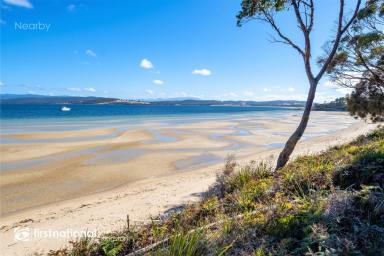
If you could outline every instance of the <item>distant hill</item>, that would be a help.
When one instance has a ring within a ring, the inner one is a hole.
[[[0,99],[3,100],[9,100],[21,98],[37,98],[48,97],[46,96],[30,94],[18,95],[20,94],[0,94]]]
[[[1,104],[147,104],[146,102],[125,100],[121,99],[90,96],[85,97],[77,96],[55,96],[39,95],[27,94],[23,95],[9,94],[1,94],[0,96]]]
[[[96,97],[92,96],[85,97],[77,96],[52,96],[28,94],[23,95],[9,94],[1,94],[0,96],[1,104],[118,104],[141,105],[145,104],[156,105],[162,105],[169,106],[173,105],[192,106],[267,106],[302,107],[305,105],[305,101],[284,100],[266,101],[228,101],[208,100],[204,100],[196,98],[183,98],[161,99],[139,100],[129,100],[113,98]]]
[[[145,101],[152,102],[156,102],[173,101],[177,101],[194,100],[201,100],[200,98],[192,97],[177,97],[175,98],[160,98],[150,99],[146,99]]]
[[[154,101],[150,103],[153,105],[173,105],[196,106],[251,106],[274,106],[297,107],[302,107],[305,105],[305,101],[297,101],[291,100],[287,101],[283,100],[269,101],[227,101],[209,100],[191,99],[186,100],[170,100]]]

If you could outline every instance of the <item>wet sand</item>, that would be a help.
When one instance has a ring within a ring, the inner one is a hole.
[[[188,201],[195,200],[214,180],[216,174],[228,154],[235,153],[239,161],[260,160],[274,161],[275,157],[298,122],[299,116],[288,111],[284,116],[251,118],[245,115],[236,116],[232,118],[197,120],[190,122],[157,123],[149,122],[140,126],[112,127],[79,131],[13,134],[2,134],[1,153],[1,178],[0,182],[1,196],[1,251],[11,255],[23,255],[39,250],[57,248],[65,243],[66,239],[32,238],[30,242],[13,240],[13,231],[15,227],[22,227],[59,230],[70,228],[77,230],[96,230],[100,232],[111,231],[124,225],[127,213],[134,219],[147,219],[151,215],[156,215]],[[345,113],[331,112],[314,112],[303,140],[298,146],[295,154],[320,151],[331,145],[347,141],[374,128],[374,125],[355,120]]]

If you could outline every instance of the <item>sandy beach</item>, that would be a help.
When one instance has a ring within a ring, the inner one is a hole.
[[[36,235],[35,231],[60,230],[91,231],[99,234],[122,228],[125,224],[128,213],[132,223],[142,224],[152,216],[156,216],[198,199],[201,194],[213,183],[227,155],[233,153],[241,164],[254,160],[274,161],[283,144],[298,122],[300,116],[290,111],[277,116],[252,118],[246,115],[212,119],[197,119],[186,123],[176,119],[171,122],[150,121],[139,125],[112,127],[105,127],[57,132],[41,132],[2,134],[0,147],[1,157],[1,220],[0,226],[1,252],[5,255],[27,255],[37,252],[42,253],[65,246],[69,238],[49,238]],[[321,151],[332,145],[346,142],[375,128],[376,125],[353,119],[345,113],[335,112],[313,112],[307,131],[295,151],[294,155]],[[15,230],[26,229],[29,233],[27,241],[15,240]]]

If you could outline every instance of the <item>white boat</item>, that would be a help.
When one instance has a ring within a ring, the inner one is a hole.
[[[69,111],[72,109],[64,106],[61,108],[61,111]]]

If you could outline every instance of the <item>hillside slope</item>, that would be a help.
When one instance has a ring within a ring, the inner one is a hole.
[[[238,166],[232,158],[228,160],[221,175],[217,178],[217,182],[205,195],[201,202],[187,206],[182,210],[144,227],[126,228],[122,231],[102,236],[96,240],[86,238],[75,242],[69,248],[51,252],[51,255],[132,255],[132,251],[139,255],[316,255],[383,255],[384,249],[384,129],[380,128],[369,135],[360,137],[350,144],[334,147],[320,154],[303,156],[296,159],[275,174],[267,164],[253,162],[245,166]]]

